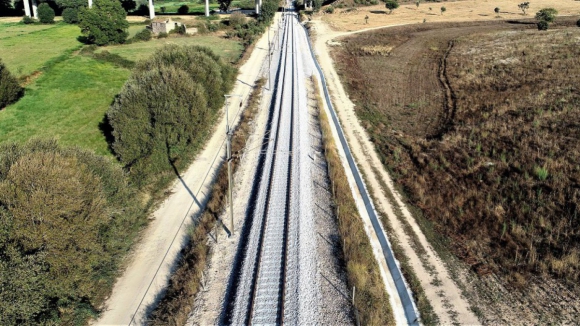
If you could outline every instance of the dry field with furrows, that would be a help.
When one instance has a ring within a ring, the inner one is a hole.
[[[577,18],[561,18],[548,32],[538,32],[533,21],[420,24],[372,31],[341,39],[332,51],[342,79],[356,107],[357,114],[376,146],[382,160],[419,216],[433,225],[437,238],[472,270],[477,280],[474,286],[488,289],[477,293],[469,291],[482,304],[478,309],[502,313],[506,307],[493,306],[499,298],[490,289],[490,278],[504,290],[500,292],[513,299],[508,305],[521,308],[525,319],[570,322],[580,317],[578,298],[580,291],[576,284],[580,279],[580,31],[575,25]],[[482,320],[489,322],[508,322],[510,317],[498,316],[496,320]]]

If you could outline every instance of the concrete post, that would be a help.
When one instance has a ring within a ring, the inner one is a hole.
[[[149,5],[150,19],[154,19],[155,17],[155,13],[154,9],[153,0],[149,0]]]
[[[31,15],[30,4],[28,0],[23,0],[24,8],[25,12],[25,16],[30,17],[31,17]]]
[[[209,0],[205,0],[205,16],[208,17],[209,17],[210,13],[209,12]]]
[[[38,7],[36,0],[32,0],[32,13],[34,18],[37,19],[38,19],[37,7]]]
[[[88,8],[92,8],[93,1],[92,0],[88,0]]]
[[[256,7],[256,14],[259,14],[260,12],[260,1],[258,0],[255,1]]]

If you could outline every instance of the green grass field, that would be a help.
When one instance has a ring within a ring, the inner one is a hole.
[[[112,64],[100,62],[90,57],[77,54],[74,50],[83,47],[76,39],[80,34],[79,27],[72,25],[59,24],[53,25],[25,25],[18,23],[0,23],[0,56],[14,74],[23,77],[41,69],[42,74],[26,87],[25,96],[16,103],[0,111],[0,143],[8,141],[24,142],[33,137],[47,138],[56,137],[62,145],[74,145],[93,150],[100,155],[110,155],[106,141],[99,128],[99,124],[112,101],[130,75],[130,70],[117,67]],[[200,45],[209,47],[229,61],[237,61],[243,48],[238,42],[215,36],[202,35],[190,37],[176,37],[101,48],[134,61],[144,59],[167,43]],[[144,25],[131,25],[129,32],[133,35],[144,28]]]
[[[80,48],[83,45],[75,39],[81,34],[78,27],[74,25],[70,25],[62,23],[54,25],[27,25],[10,23],[8,24],[0,24],[0,35],[4,36],[4,31],[7,30],[13,36],[0,38],[0,56],[11,72],[17,76],[28,75],[42,68],[51,60],[55,59],[69,51]]]
[[[33,137],[56,137],[63,145],[76,145],[94,150],[97,154],[108,155],[107,144],[98,127],[113,98],[119,91],[130,74],[129,70],[115,67],[108,63],[101,63],[87,57],[75,55],[68,59],[57,64],[39,78],[27,89],[26,94],[19,102],[0,111],[0,142],[11,141],[24,142]]]
[[[240,57],[243,47],[238,41],[218,37],[209,35],[197,35],[189,37],[174,37],[162,39],[155,39],[148,42],[141,42],[125,45],[120,45],[103,47],[102,49],[121,56],[132,61],[138,61],[146,58],[152,54],[157,49],[162,47],[167,44],[190,45],[196,45],[205,46],[211,49],[229,62],[235,62]]]

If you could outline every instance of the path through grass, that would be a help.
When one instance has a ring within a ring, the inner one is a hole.
[[[0,142],[9,141],[24,142],[33,137],[55,137],[64,145],[76,145],[93,150],[102,155],[109,155],[106,142],[98,127],[113,98],[119,91],[130,74],[129,70],[115,67],[108,63],[101,63],[89,58],[81,56],[74,56],[56,65],[38,79],[26,92],[26,96],[14,105],[8,107],[0,112]]]
[[[28,26],[10,23],[8,24],[0,24],[0,50],[0,56],[12,73],[18,76],[28,75],[42,68],[49,61],[58,57],[71,50],[78,48],[82,45],[76,38],[81,35],[80,30],[77,26],[62,23],[56,25],[52,25],[48,28],[41,29],[42,25],[30,25]],[[5,31],[14,36],[10,37],[5,37]]]

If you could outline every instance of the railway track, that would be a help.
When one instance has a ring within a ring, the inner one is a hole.
[[[285,297],[288,281],[286,277],[291,269],[296,268],[293,263],[288,264],[288,257],[293,237],[289,231],[299,221],[291,209],[292,197],[296,195],[292,175],[294,167],[293,151],[297,138],[294,124],[296,107],[298,106],[298,69],[294,31],[297,21],[293,13],[287,13],[284,19],[284,28],[278,72],[276,80],[275,99],[267,146],[264,152],[265,158],[261,171],[260,182],[253,212],[253,221],[244,250],[243,263],[235,291],[235,296],[230,304],[233,311],[226,320],[226,324],[283,324],[285,319]]]

